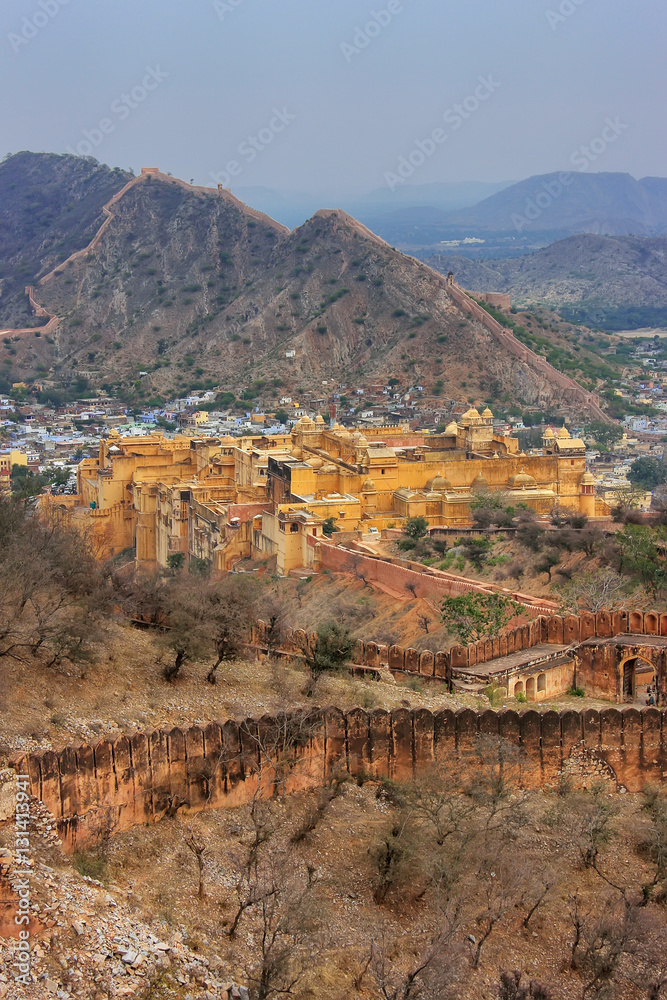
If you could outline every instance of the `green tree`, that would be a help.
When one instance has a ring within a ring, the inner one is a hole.
[[[347,629],[336,621],[330,621],[324,623],[320,628],[315,642],[312,646],[306,645],[303,651],[305,655],[307,664],[313,676],[317,676],[326,671],[334,671],[339,670],[349,662],[354,644]]]
[[[457,597],[446,598],[441,607],[441,618],[449,632],[457,636],[462,643],[466,644],[497,635],[517,613],[524,609],[522,605],[505,595],[494,593],[490,594],[470,592]]]
[[[281,424],[285,424],[289,418],[289,414],[285,409],[280,409],[275,412],[275,418],[277,422]]]
[[[12,496],[16,499],[26,501],[39,495],[45,486],[49,485],[52,478],[45,474],[35,474],[25,466],[20,466],[16,465],[12,467],[10,478]]]
[[[649,491],[653,490],[667,479],[667,470],[664,464],[656,459],[644,456],[636,459],[632,464],[628,476],[630,482]]]
[[[595,443],[604,451],[608,451],[614,444],[622,439],[623,433],[622,427],[617,424],[611,424],[601,421],[593,421],[586,426],[585,433],[594,439]]]
[[[323,534],[329,537],[334,533],[340,531],[336,526],[334,517],[330,516],[324,520],[323,525]]]
[[[548,580],[551,581],[553,568],[559,564],[559,554],[553,551],[547,551],[539,562],[535,564],[535,568],[539,573],[546,572],[548,575]]]
[[[426,536],[428,528],[428,522],[426,518],[422,516],[415,516],[407,519],[404,526],[404,533],[406,537],[414,540],[418,540]]]
[[[493,525],[499,527],[511,527],[514,523],[515,509],[507,504],[507,496],[501,492],[485,492],[474,496],[470,507],[472,520],[475,526],[481,529],[486,529]]]
[[[619,568],[621,573],[639,577],[643,585],[654,595],[664,585],[666,577],[664,550],[664,542],[659,548],[657,544],[658,538],[656,532],[646,525],[627,524],[622,531],[617,533],[616,540],[619,550]]]
[[[170,571],[174,574],[181,570],[183,568],[185,560],[185,555],[182,553],[173,553],[167,556],[167,565]]]

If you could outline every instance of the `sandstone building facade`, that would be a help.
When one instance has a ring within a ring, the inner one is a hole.
[[[148,570],[168,566],[171,555],[207,561],[215,571],[227,571],[241,558],[274,559],[278,574],[318,566],[318,547],[329,542],[324,533],[325,522],[331,518],[340,532],[399,527],[405,518],[424,515],[431,525],[460,526],[469,525],[471,504],[480,493],[501,491],[511,505],[523,504],[543,515],[557,505],[593,517],[607,514],[606,504],[596,498],[591,475],[585,471],[585,445],[563,428],[555,433],[548,428],[540,454],[520,454],[517,438],[495,432],[492,411],[471,408],[439,434],[388,427],[349,430],[337,424],[327,428],[322,417],[300,419],[289,435],[210,438],[179,436],[169,440],[160,434],[127,439],[114,434],[101,442],[98,456],[80,462],[76,497],[45,497],[43,502],[91,534],[101,557],[133,549],[137,566]]]

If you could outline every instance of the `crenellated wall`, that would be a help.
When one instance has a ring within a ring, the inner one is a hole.
[[[630,642],[631,635],[667,636],[667,612],[631,610],[621,610],[614,612],[603,611],[593,614],[540,616],[523,625],[505,631],[498,636],[464,646],[455,644],[450,650],[433,652],[395,645],[390,646],[372,641],[356,640],[351,662],[373,668],[387,667],[392,670],[421,674],[426,677],[450,679],[453,670],[464,669],[543,644],[572,646],[580,657],[582,643],[598,638],[603,640],[619,636],[619,645],[640,649],[644,646]],[[287,653],[301,651],[307,643],[314,643],[317,634],[298,629],[288,631],[281,648]],[[264,625],[261,621],[253,634],[253,642],[261,648],[265,641]],[[605,688],[602,697],[613,696],[613,690]],[[591,669],[595,669],[593,660],[588,657]]]
[[[242,804],[258,793],[265,796],[319,785],[339,769],[358,778],[409,780],[436,761],[445,765],[468,761],[472,768],[493,758],[493,747],[499,738],[516,746],[521,783],[529,789],[555,783],[563,772],[586,784],[601,777],[634,792],[648,783],[662,781],[667,770],[667,713],[657,709],[545,712],[448,710],[342,711],[331,708],[276,718],[266,717],[165,731],[140,732],[89,745],[31,754],[14,762],[18,773],[28,773],[32,792],[55,817],[59,834],[69,850],[98,836],[157,821],[165,817]]]
[[[30,754],[14,762],[15,769],[30,776],[31,791],[55,817],[60,836],[69,849],[103,834],[157,821],[164,817],[245,803],[254,796],[320,785],[338,768],[358,778],[409,780],[435,760],[452,763],[468,755],[475,767],[481,738],[499,737],[519,747],[523,785],[535,788],[555,781],[563,771],[586,783],[603,776],[633,792],[667,777],[667,712],[651,707],[638,712],[635,708],[555,712],[444,710],[434,714],[424,709],[368,712],[358,709],[346,713],[334,708],[188,728],[134,733],[98,743]],[[667,613],[622,610],[612,613],[541,617],[491,640],[436,653],[357,640],[352,662],[372,668],[405,671],[448,680],[456,670],[538,645],[566,645],[571,647],[587,689],[604,697],[618,694],[619,666],[638,655],[654,663],[661,699],[665,699],[667,640]],[[296,653],[317,638],[298,629],[289,633],[282,651]],[[261,622],[252,639],[261,648],[264,634]]]

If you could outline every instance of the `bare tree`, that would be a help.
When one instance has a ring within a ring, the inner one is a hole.
[[[622,957],[633,949],[633,939],[632,910],[627,901],[618,895],[608,896],[602,904],[587,912],[583,911],[578,895],[571,897],[570,918],[575,933],[571,949],[571,966],[579,971],[583,979],[582,1000],[588,997],[600,997],[618,970]]]
[[[55,520],[42,520],[29,508],[17,501],[2,499],[0,503],[0,656],[18,660],[38,658],[49,667],[58,666],[63,660],[82,661],[90,659],[99,636],[97,614],[107,606],[109,597],[104,568],[95,562],[85,538]]]
[[[316,933],[321,923],[321,911],[314,899],[314,871],[309,868],[297,868],[275,858],[270,881],[270,891],[263,892],[255,908],[255,954],[246,971],[248,981],[255,986],[256,1000],[271,1000],[276,997],[293,995],[306,972]]]
[[[566,850],[572,851],[584,866],[597,869],[598,857],[601,849],[610,839],[614,830],[614,821],[619,809],[618,802],[609,796],[607,786],[602,782],[595,782],[590,790],[577,790],[564,783],[552,821],[561,835],[561,842]]]
[[[462,793],[466,783],[465,771],[461,765],[444,765],[436,761],[431,768],[423,770],[414,781],[404,787],[403,792],[406,805],[410,810],[413,822],[420,826],[430,827],[434,833],[437,845],[442,846],[450,837],[459,836],[466,840],[472,835],[466,824],[475,810],[475,804],[471,798]]]
[[[520,971],[515,970],[511,972],[505,971],[501,973],[498,988],[498,1000],[550,1000],[551,993],[543,984],[538,981],[530,979],[524,983],[524,977]]]
[[[316,897],[316,882],[314,869],[301,861],[287,837],[282,818],[277,816],[273,803],[256,796],[249,809],[250,835],[243,860],[239,864],[235,892],[237,904],[228,932],[231,939],[235,937],[242,922],[252,934],[253,945],[246,971],[248,980],[254,987],[254,996],[259,1000],[292,995],[308,969],[308,959],[323,928],[323,901]]]
[[[477,884],[483,888],[483,905],[477,912],[475,919],[476,927],[476,934],[468,934],[468,940],[471,946],[473,969],[478,967],[483,948],[496,926],[514,904],[521,882],[528,876],[525,871],[520,872],[510,859],[498,853],[495,858],[485,858],[475,877]]]
[[[653,898],[660,902],[664,900],[667,895],[667,795],[662,787],[649,785],[643,792],[644,799],[642,809],[650,822],[648,842],[649,855],[655,866],[655,873],[653,879],[644,889],[645,898]]]
[[[409,965],[403,957],[398,942],[385,933],[371,942],[370,951],[365,967],[370,973],[383,1000],[453,1000],[460,995],[461,982],[465,975],[466,962],[464,950],[457,934],[459,927],[458,913],[451,915],[441,915],[439,927],[413,938],[411,950],[417,955]]]
[[[635,911],[632,916],[634,922],[633,931],[634,943],[632,960],[626,973],[628,979],[645,992],[647,1000],[660,1000],[667,996],[667,928],[662,910],[641,908]]]
[[[419,613],[417,616],[417,621],[419,628],[427,634],[429,633],[429,627],[433,620],[428,614],[424,613]]]
[[[576,614],[582,611],[588,611],[594,613],[605,610],[610,611],[617,609],[623,604],[622,598],[625,587],[623,579],[616,573],[609,569],[604,569],[584,574],[578,576],[574,579],[556,587],[563,612]]]
[[[611,490],[612,508],[612,513],[615,520],[623,520],[626,515],[631,511],[637,510],[646,497],[646,490],[637,486],[631,485],[627,487],[616,487]]]
[[[272,595],[263,600],[260,610],[264,623],[264,640],[269,658],[273,656],[283,643],[286,632],[286,607],[283,601]]]
[[[203,900],[205,897],[204,876],[205,870],[205,860],[207,852],[207,846],[204,840],[196,834],[192,827],[188,827],[184,837],[185,844],[194,856],[196,862],[198,875],[198,899]]]

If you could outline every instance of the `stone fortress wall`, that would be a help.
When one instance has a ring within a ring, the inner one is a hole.
[[[577,382],[556,369],[546,360],[521,343],[511,332],[497,321],[466,293],[462,288],[452,281],[447,281],[446,291],[459,307],[470,313],[491,332],[506,349],[544,375],[563,390],[566,398],[588,409],[595,419],[607,423],[611,422],[609,416],[599,407],[599,396],[584,389]]]
[[[424,709],[367,712],[359,708],[345,713],[333,708],[312,713],[307,728],[299,723],[294,741],[285,740],[285,720],[267,717],[167,731],[140,732],[89,745],[31,754],[15,762],[16,772],[29,774],[31,792],[52,813],[66,849],[72,850],[100,836],[155,822],[179,812],[186,815],[209,809],[237,806],[251,800],[259,790],[262,795],[320,786],[338,770],[362,779],[407,781],[436,762],[445,767],[469,759],[473,768],[478,754],[493,760],[493,749],[500,737],[517,748],[522,783],[527,789],[556,784],[563,772],[586,784],[603,777],[632,792],[662,780],[667,768],[667,713],[657,709],[545,712],[445,710],[434,713]],[[276,773],[275,761],[283,757],[284,771]],[[282,742],[283,754],[275,753]]]
[[[536,712],[451,710],[342,711],[332,708],[274,718],[268,717],[130,734],[88,745],[30,754],[14,761],[16,772],[29,774],[31,791],[54,816],[60,836],[70,850],[105,831],[119,831],[176,814],[242,804],[256,795],[322,785],[339,768],[356,778],[408,780],[437,761],[446,766],[476,753],[481,741],[502,738],[518,748],[523,784],[532,788],[555,783],[563,771],[587,783],[601,776],[633,792],[667,777],[667,712],[656,708],[618,710],[612,707],[602,710]],[[667,613],[625,611],[609,614],[541,617],[492,641],[435,653],[358,642],[352,659],[371,667],[388,667],[445,679],[454,665],[503,652],[504,648],[526,648],[543,643],[592,643],[592,650],[612,639],[621,648],[654,650],[651,640],[667,635]],[[295,651],[314,638],[296,630],[285,645]],[[659,672],[661,691],[665,682],[664,661]],[[253,638],[261,643],[261,627]]]
[[[544,644],[570,647],[579,660],[580,680],[589,693],[598,692],[601,697],[614,697],[617,692],[609,686],[605,687],[595,673],[601,663],[599,651],[603,649],[627,649],[627,655],[641,656],[660,668],[662,654],[667,645],[652,645],[650,639],[644,641],[639,637],[667,637],[667,612],[632,610],[621,610],[613,612],[583,613],[577,615],[542,615],[525,624],[505,631],[499,636],[463,646],[457,644],[447,651],[430,652],[397,645],[388,646],[371,641],[357,640],[353,654],[353,663],[373,668],[387,667],[392,671],[403,671],[449,681],[453,670],[468,668]],[[299,652],[307,642],[313,642],[316,636],[298,629],[288,632],[282,648],[286,652]],[[263,641],[263,626],[260,622],[252,640],[261,648]],[[667,701],[667,687],[663,695]],[[617,642],[609,644],[611,638]]]

